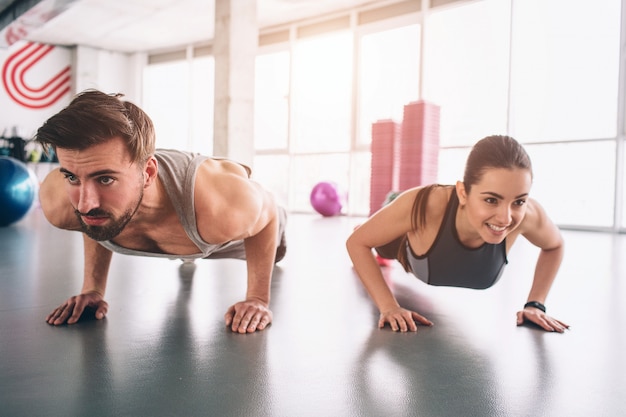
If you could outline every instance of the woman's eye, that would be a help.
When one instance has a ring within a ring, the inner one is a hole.
[[[497,202],[498,201],[494,198],[486,198],[485,201],[486,203],[491,204],[496,204]]]
[[[526,200],[519,200],[515,201],[515,203],[516,205],[521,206],[525,204],[526,202]]]

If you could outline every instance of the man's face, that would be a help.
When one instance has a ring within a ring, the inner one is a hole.
[[[106,142],[83,150],[56,149],[61,171],[66,179],[68,196],[78,218],[83,232],[93,239],[98,241],[111,240],[120,233],[132,218],[142,201],[145,181],[143,167],[131,162],[130,156],[121,138],[114,138]]]

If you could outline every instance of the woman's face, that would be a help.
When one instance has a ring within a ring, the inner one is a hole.
[[[526,169],[489,168],[484,173],[480,181],[472,186],[468,194],[462,183],[457,183],[457,191],[460,203],[466,213],[466,221],[461,225],[456,225],[461,240],[474,240],[479,238],[487,243],[494,244],[501,243],[509,233],[519,226],[526,213],[526,204],[532,183],[531,172]]]

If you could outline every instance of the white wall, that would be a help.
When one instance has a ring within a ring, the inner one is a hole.
[[[62,47],[53,47],[20,41],[5,49],[0,49],[0,73],[2,77],[0,84],[0,135],[4,132],[5,136],[12,136],[14,129],[19,137],[30,138],[44,121],[68,104],[71,96],[71,49]]]
[[[93,88],[109,93],[123,93],[126,100],[141,106],[141,91],[143,67],[147,61],[147,54],[130,54],[101,50],[83,46],[77,46],[74,51],[73,63],[74,73],[73,91],[78,92]]]

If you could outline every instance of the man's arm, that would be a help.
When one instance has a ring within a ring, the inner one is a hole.
[[[94,308],[97,319],[103,318],[107,311],[108,305],[103,299],[112,253],[93,240],[83,234],[84,248],[84,277],[83,288],[80,295],[70,297],[46,317],[46,323],[57,325],[66,323],[71,324],[77,322],[86,307]],[[66,230],[80,230],[80,224],[69,201],[65,187],[65,180],[58,168],[49,173],[41,184],[39,192],[39,198],[43,213],[47,219],[53,226]]]
[[[104,299],[109,268],[112,257],[112,252],[102,246],[95,241],[83,234],[84,248],[84,274],[83,287],[80,294],[69,298],[47,316],[46,321],[49,324],[58,325],[66,323],[71,324],[76,323],[87,308],[93,309],[96,319],[102,319],[106,314],[108,310],[108,304]]]
[[[204,241],[212,243],[221,243],[237,240],[244,240],[246,254],[248,286],[245,300],[230,307],[225,315],[226,324],[234,331],[244,333],[263,329],[272,321],[272,314],[269,308],[271,279],[278,241],[278,211],[272,194],[255,182],[248,178],[248,173],[241,165],[228,161],[209,160],[198,170],[195,187],[195,202],[198,230]]]
[[[263,190],[259,190],[262,196],[263,203],[261,207],[258,219],[249,236],[244,238],[244,243],[246,252],[247,274],[247,288],[245,300],[234,305],[229,309],[225,316],[226,325],[231,327],[233,331],[241,333],[252,332],[266,328],[272,321],[272,314],[269,309],[271,280],[278,241],[279,222],[277,208],[271,195]]]

